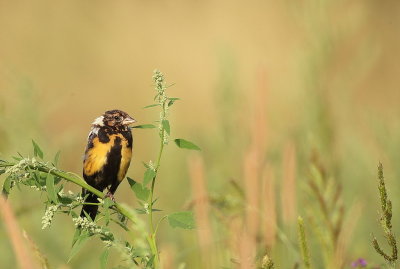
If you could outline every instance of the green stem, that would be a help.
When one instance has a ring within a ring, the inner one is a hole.
[[[101,205],[101,203],[82,203],[79,205]]]
[[[76,175],[72,175],[68,173],[52,168],[49,168],[45,166],[39,166],[39,167],[32,165],[28,165],[29,169],[36,170],[46,173],[49,173],[55,176],[59,177],[75,184],[89,191],[94,194],[100,198],[104,199],[104,194],[100,191],[94,188],[85,182],[83,179]],[[120,204],[115,202],[115,206],[118,211],[123,215],[130,220],[135,223],[135,218]],[[3,161],[4,162],[0,162],[0,167],[8,167],[16,165],[15,163],[11,163]]]
[[[154,193],[155,183],[160,165],[161,157],[163,152],[164,146],[164,142],[165,130],[161,122],[160,148],[159,151],[157,161],[155,167],[155,175],[152,180],[151,188],[150,193],[149,215],[150,233],[148,240],[152,251],[155,256],[155,258],[154,262],[155,268],[158,268],[159,264],[159,256],[157,244],[156,239],[156,233],[158,229],[159,221],[156,227],[156,229],[154,229],[153,220],[153,199]],[[166,102],[162,102],[162,119],[165,118],[165,108]]]
[[[155,175],[152,180],[152,183],[150,193],[149,215],[150,229],[150,234],[148,240],[152,251],[155,256],[154,265],[155,263],[155,268],[158,268],[159,262],[159,256],[156,239],[155,237],[158,226],[158,224],[156,230],[154,229],[153,220],[153,199],[155,184],[156,178],[157,176],[161,158],[164,147],[164,127],[161,132],[161,141],[160,148],[156,164],[155,171]]]

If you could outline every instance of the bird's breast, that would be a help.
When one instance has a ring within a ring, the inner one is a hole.
[[[109,138],[107,142],[101,142],[100,137],[95,137],[90,143],[85,155],[84,166],[84,173],[88,176],[94,175],[95,173],[102,172],[112,172],[109,170],[113,170],[117,178],[120,182],[125,176],[130,163],[132,153],[131,142],[126,139],[122,134],[111,134],[107,136]]]
[[[118,178],[117,176],[118,181],[122,181],[124,178],[129,167],[131,160],[132,155],[132,151],[131,142],[130,142],[125,138],[121,140],[121,157],[120,168],[118,172]]]

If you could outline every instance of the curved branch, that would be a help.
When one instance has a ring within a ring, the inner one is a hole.
[[[94,194],[100,198],[104,199],[104,193],[96,189],[85,182],[84,179],[76,175],[53,168],[55,167],[50,168],[44,165],[38,166],[32,164],[28,164],[28,169],[36,170],[41,172],[48,173],[73,183],[85,189]],[[114,206],[117,210],[120,213],[130,220],[135,223],[135,217],[121,204],[115,202]],[[0,164],[0,168],[4,168],[13,166],[18,164],[8,162],[1,160]]]

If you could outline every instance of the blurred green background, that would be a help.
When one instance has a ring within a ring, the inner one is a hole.
[[[232,233],[220,217],[243,216],[247,203],[237,199],[230,183],[233,179],[242,188],[246,188],[244,161],[249,148],[258,148],[260,162],[268,167],[275,180],[273,187],[277,226],[276,242],[266,248],[260,238],[257,242],[259,256],[268,253],[278,268],[290,268],[301,259],[298,254],[295,223],[283,220],[282,213],[286,197],[281,193],[285,174],[285,153],[288,147],[294,151],[295,214],[308,216],[308,201],[315,199],[304,191],[309,174],[310,158],[315,151],[330,177],[343,186],[342,198],[348,220],[354,216],[354,229],[349,231],[342,267],[348,268],[352,260],[362,257],[374,266],[383,262],[370,245],[371,231],[381,236],[378,221],[378,193],[376,189],[376,167],[379,160],[384,164],[390,195],[393,201],[395,231],[400,231],[399,207],[400,185],[400,75],[400,2],[364,0],[243,1],[9,1],[0,0],[0,157],[8,159],[17,152],[31,155],[31,138],[39,143],[49,159],[61,150],[60,169],[81,174],[81,160],[91,122],[106,110],[117,108],[129,112],[141,125],[158,119],[158,111],[141,108],[151,103],[154,95],[151,79],[153,69],[160,69],[174,86],[168,89],[169,96],[182,98],[170,110],[171,136],[187,138],[200,146],[203,151],[196,153],[177,149],[172,142],[166,149],[156,188],[159,206],[167,213],[187,209],[193,198],[187,160],[195,157],[203,159],[207,193],[219,202],[212,203],[209,215],[212,225],[213,258],[205,257],[200,249],[197,231],[178,231],[165,226],[160,230],[159,243],[166,267],[207,268],[203,259],[212,259],[212,268],[234,268],[241,253],[228,246]],[[39,192],[24,189],[11,193],[10,200],[21,225],[47,257],[52,268],[98,268],[102,245],[95,239],[71,263],[66,264],[74,229],[72,221],[64,216],[56,217],[50,229],[41,231],[41,223],[44,207]],[[134,158],[127,176],[140,180],[144,171],[141,161],[155,160],[158,148],[158,133],[151,130],[134,130]],[[15,268],[15,259],[7,234],[0,223],[0,263],[2,268]],[[317,242],[306,219],[311,245],[311,255],[316,269],[325,267]],[[137,207],[127,182],[123,182],[116,194],[116,199]],[[113,252],[110,267],[121,262],[118,254]],[[260,237],[263,237],[264,220],[260,217]],[[264,206],[266,197],[260,195],[258,203]],[[69,185],[72,190],[79,191],[75,186]]]

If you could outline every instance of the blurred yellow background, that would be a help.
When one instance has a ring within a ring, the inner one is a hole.
[[[173,138],[187,138],[203,148],[200,153],[179,150],[171,142],[163,156],[161,172],[156,188],[159,204],[167,213],[182,210],[193,197],[187,163],[191,156],[203,159],[208,193],[229,200],[228,181],[234,179],[245,189],[244,159],[251,144],[262,141],[261,151],[262,163],[268,164],[275,179],[278,227],[296,245],[296,226],[281,219],[282,202],[279,193],[284,171],[285,149],[293,147],[295,154],[296,214],[308,214],[303,189],[308,176],[309,158],[315,150],[331,176],[343,185],[343,200],[349,213],[352,205],[357,204],[363,213],[357,223],[347,248],[343,267],[349,267],[350,261],[361,256],[378,266],[382,261],[370,245],[370,232],[379,233],[376,211],[379,207],[376,186],[376,166],[379,160],[383,162],[395,211],[399,208],[400,148],[400,2],[363,0],[239,1],[0,1],[0,158],[8,158],[17,152],[31,155],[31,138],[39,143],[49,159],[61,150],[60,169],[81,174],[81,160],[91,122],[105,111],[116,108],[126,111],[142,125],[158,119],[157,109],[141,109],[151,103],[154,95],[151,78],[154,69],[158,68],[165,74],[167,82],[175,85],[167,90],[169,96],[182,98],[170,110],[171,134]],[[38,194],[26,189],[21,192],[15,190],[9,197],[20,223],[47,257],[52,268],[97,268],[101,246],[94,250],[87,246],[70,264],[66,263],[74,228],[72,222],[64,216],[57,218],[49,230],[40,230],[44,207]],[[179,231],[163,226],[159,239],[161,250],[172,269],[186,263],[186,268],[204,268],[196,231]],[[156,159],[159,135],[153,130],[134,130],[134,157],[128,176],[141,180],[144,170],[141,163]],[[228,237],[219,236],[218,230],[226,228],[217,220],[213,220],[213,244],[217,248],[212,266],[234,268],[239,254],[223,246]],[[267,249],[278,268],[290,268],[301,259],[290,251],[287,255],[288,246],[278,235],[277,244]],[[0,230],[0,264],[6,268],[13,268],[15,260],[5,232]],[[117,192],[117,199],[137,207],[128,185],[125,181]],[[315,243],[313,247],[316,268],[321,268],[322,261]],[[118,254],[114,254],[111,265],[119,264]],[[395,213],[394,222],[398,232],[400,220]],[[258,129],[259,139],[253,139]]]

